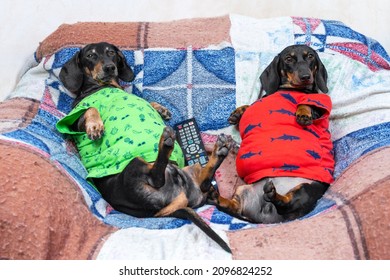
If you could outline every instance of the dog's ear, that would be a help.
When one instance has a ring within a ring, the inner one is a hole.
[[[119,49],[115,47],[116,51],[118,55],[118,59],[119,59],[117,64],[118,70],[118,77],[123,81],[128,82],[132,82],[134,79],[134,73],[130,67],[127,63],[125,57],[121,51]]]
[[[280,76],[279,65],[280,55],[277,55],[273,60],[266,68],[262,73],[260,76],[261,87],[266,93],[267,94],[271,94],[277,91],[280,85],[281,81]]]
[[[327,71],[325,67],[321,61],[317,53],[315,53],[317,61],[317,70],[315,76],[315,91],[319,92],[318,91],[320,90],[321,92],[326,93],[328,92],[327,82],[328,76]]]
[[[80,92],[83,81],[83,77],[84,77],[83,73],[80,67],[79,58],[80,51],[77,51],[71,59],[65,63],[60,72],[59,77],[64,86],[71,92],[75,94],[79,94]]]

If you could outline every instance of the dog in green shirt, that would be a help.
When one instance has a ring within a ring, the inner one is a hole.
[[[215,172],[229,152],[230,140],[223,134],[219,136],[206,166],[202,167],[198,164],[184,167],[184,157],[180,147],[175,140],[175,131],[163,123],[172,116],[166,108],[155,102],[150,103],[121,89],[119,81],[131,82],[134,78],[133,72],[126,62],[124,55],[117,47],[108,43],[103,42],[87,45],[75,54],[62,68],[59,76],[65,88],[76,95],[72,111],[57,123],[58,131],[72,137],[77,146],[83,163],[88,172],[87,179],[94,184],[104,198],[114,209],[136,217],[157,217],[170,216],[189,219],[197,225],[226,251],[230,252],[230,248],[192,209],[203,205],[206,201],[211,187],[211,182]]]

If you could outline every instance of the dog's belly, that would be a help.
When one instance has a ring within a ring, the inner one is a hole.
[[[187,172],[190,168],[191,170],[191,166],[183,170],[172,164],[168,164],[168,165],[165,171],[165,184],[160,191],[164,193],[166,197],[171,197],[168,205],[180,192],[184,192],[186,197],[188,201],[187,206],[192,208],[204,203],[205,196],[200,189],[199,186],[195,185],[193,178],[191,178],[191,172]],[[173,193],[175,193],[173,197]]]
[[[264,193],[263,189],[265,184],[268,180],[272,180],[278,193],[282,195],[285,194],[298,185],[304,183],[310,183],[314,181],[305,178],[295,177],[273,177],[271,178],[265,178],[258,181],[250,185],[246,185],[243,189],[241,193],[241,213],[243,216],[248,218],[252,221],[258,223],[276,223],[284,221],[283,216],[279,215],[276,208],[273,203],[265,201],[263,197]]]
[[[174,202],[185,207],[196,207],[204,202],[205,198],[199,187],[195,185],[190,175],[185,172],[174,164],[169,163],[165,170],[165,181],[164,185],[157,189],[154,187],[153,182],[148,180],[144,181],[145,177],[136,179],[136,174],[127,174],[126,169],[120,176],[130,177],[135,178],[132,188],[132,192],[128,192],[125,188],[120,187],[121,191],[126,193],[127,199],[131,202],[131,206],[129,203],[129,208],[140,210],[146,208],[153,212],[157,212],[163,208]],[[147,175],[146,178],[150,179]],[[130,181],[131,179],[125,180]]]
[[[263,194],[263,188],[265,184],[268,180],[272,180],[277,192],[282,195],[284,195],[292,189],[297,186],[303,183],[309,183],[309,184],[314,181],[313,180],[297,177],[270,177],[268,178],[264,178],[259,181],[254,183],[252,187],[259,188]]]

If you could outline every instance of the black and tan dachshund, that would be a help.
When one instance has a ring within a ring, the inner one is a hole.
[[[114,209],[138,217],[160,217],[169,216],[190,219],[225,250],[230,253],[230,248],[223,239],[214,232],[198,215],[193,209],[204,204],[206,200],[214,173],[229,152],[229,138],[220,134],[207,164],[203,169],[199,164],[180,168],[170,158],[175,146],[175,133],[173,129],[163,124],[158,126],[159,130],[151,132],[152,127],[141,127],[147,117],[152,117],[154,125],[158,121],[152,111],[142,111],[141,120],[129,117],[121,119],[121,125],[125,126],[126,135],[117,135],[118,130],[114,129],[116,141],[124,141],[124,144],[132,144],[133,139],[132,132],[139,133],[144,130],[155,137],[155,143],[149,148],[156,151],[157,156],[152,162],[148,162],[139,155],[128,162],[128,155],[138,152],[134,150],[128,150],[123,158],[116,158],[118,166],[125,162],[123,170],[119,169],[105,176],[94,176],[89,171],[89,179],[93,182],[104,198]],[[121,89],[119,79],[130,83],[134,78],[133,72],[126,62],[124,55],[117,47],[108,43],[102,42],[87,45],[74,55],[62,68],[59,77],[65,87],[76,95],[74,106],[86,106],[70,126],[75,131],[86,133],[82,140],[85,145],[92,145],[100,153],[104,154],[106,149],[111,148],[105,137],[113,133],[113,128],[109,126],[116,110],[109,100],[121,94],[119,107],[128,106],[128,115],[134,106],[125,104],[129,94],[113,91],[112,96],[107,95],[103,96],[107,101],[95,107],[90,100],[93,95],[98,95],[101,90],[106,88]],[[156,109],[160,124],[162,120],[159,114],[166,119],[170,117],[169,110],[156,103],[149,103],[139,98],[141,103],[137,107]],[[139,147],[144,149],[142,153],[148,154],[149,150],[144,148],[144,143],[139,143]],[[82,145],[78,145],[79,150],[83,149]],[[142,123],[137,127],[137,121]],[[83,163],[88,161],[82,158]],[[77,139],[76,144],[80,144]]]
[[[249,106],[245,105],[238,108],[229,116],[229,123],[238,126],[242,138],[242,142],[237,155],[237,171],[247,184],[237,188],[231,200],[220,196],[217,192],[213,192],[209,202],[217,205],[220,209],[240,218],[257,223],[274,223],[292,220],[303,216],[313,210],[318,200],[324,193],[333,179],[332,174],[334,165],[330,135],[328,128],[328,118],[331,108],[330,98],[324,93],[328,93],[327,82],[327,72],[316,51],[306,45],[293,45],[286,48],[277,56],[273,60],[260,76],[261,88],[258,101]]]

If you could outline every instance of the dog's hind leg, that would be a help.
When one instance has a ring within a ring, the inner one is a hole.
[[[211,182],[216,171],[219,167],[228,154],[230,149],[231,144],[231,140],[224,134],[220,134],[216,142],[213,150],[209,158],[208,162],[200,171],[199,175],[195,179],[199,185],[202,192],[204,193],[210,191]]]
[[[218,209],[235,217],[240,219],[250,221],[243,215],[243,211],[244,201],[247,196],[253,197],[251,190],[253,189],[253,185],[241,185],[237,187],[237,188],[232,198],[230,199],[223,197],[214,189],[210,190],[207,200],[207,204],[215,205]]]
[[[171,127],[167,126],[164,129],[162,134],[160,138],[159,147],[157,158],[152,167],[150,171],[150,175],[152,182],[153,188],[161,188],[165,183],[165,170],[168,164],[171,154],[173,150],[176,137],[175,132]]]
[[[318,199],[320,199],[327,189],[329,185],[314,181],[310,183],[303,183],[298,185],[284,195],[279,194],[271,180],[269,180],[264,186],[264,199],[274,204],[277,210],[280,215],[290,215],[290,218],[295,216],[297,217],[302,216],[310,212],[315,206]]]

